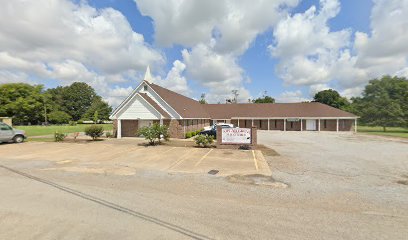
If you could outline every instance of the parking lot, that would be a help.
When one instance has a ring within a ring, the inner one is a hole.
[[[408,234],[408,142],[404,140],[345,133],[287,132],[268,132],[258,131],[258,142],[278,151],[279,156],[263,156],[259,152],[175,147],[170,146],[142,147],[134,139],[110,140],[93,143],[33,143],[0,145],[0,239],[195,239],[405,239]],[[288,184],[286,188],[232,181],[228,174],[251,174],[257,176],[261,173],[271,173],[276,182]],[[211,168],[221,171],[216,175],[206,174]],[[268,161],[271,170],[265,169]]]
[[[270,169],[261,151],[255,150],[249,151],[184,147],[158,146],[149,147],[139,146],[140,140],[136,139],[129,139],[119,140],[111,139],[106,141],[85,143],[52,143],[30,142],[22,144],[9,144],[1,146],[1,158],[6,159],[15,164],[17,160],[21,163],[34,161],[43,162],[39,170],[49,171],[54,170],[72,172],[79,172],[101,174],[130,175],[134,175],[136,171],[145,170],[150,170],[170,172],[199,173],[206,173],[212,170],[220,171],[216,174],[223,176],[235,174],[256,174],[271,175]]]

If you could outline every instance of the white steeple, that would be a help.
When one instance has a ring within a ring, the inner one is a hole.
[[[152,78],[149,65],[148,65],[145,73],[144,80],[150,82],[152,81]]]

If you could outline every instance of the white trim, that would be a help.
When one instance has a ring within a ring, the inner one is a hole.
[[[318,119],[318,130],[320,133],[321,129],[321,119]]]
[[[231,119],[245,119],[249,120],[254,119],[254,120],[263,119],[286,119],[290,118],[313,119],[319,120],[317,119],[357,119],[361,117],[231,117]],[[221,119],[224,120],[229,120],[227,119]]]
[[[336,132],[340,131],[339,130],[339,119],[336,119]]]
[[[151,91],[155,93],[165,104],[177,114],[180,118],[174,118],[177,119],[183,119],[181,115],[155,91],[154,90],[147,81],[143,80],[131,93],[117,108],[113,111],[109,118],[112,119],[118,119],[118,117],[116,115],[126,104],[138,94],[140,94],[138,89],[142,86],[143,83],[147,84]],[[170,113],[169,115],[171,115]]]
[[[284,120],[284,131],[286,131],[286,117]]]
[[[121,119],[117,119],[117,138],[120,139],[122,138],[122,130],[121,123]]]
[[[303,131],[303,119],[301,117],[300,121],[301,125],[301,131]]]
[[[135,94],[132,99],[137,96],[139,96],[139,98],[143,99],[143,101],[147,103],[155,112],[159,114],[160,117],[156,119],[153,120],[157,120],[160,119],[164,117],[158,110],[145,99],[143,98],[139,92]],[[123,119],[119,117],[121,116],[119,116],[115,119]],[[134,120],[139,120],[139,118],[138,118]],[[121,112],[119,111],[117,114],[118,114]],[[121,115],[124,113],[119,114]],[[129,120],[128,118],[127,120]]]

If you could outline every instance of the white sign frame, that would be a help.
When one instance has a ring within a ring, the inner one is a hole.
[[[251,144],[252,142],[252,138],[251,129],[249,128],[222,128],[221,140],[221,144]]]

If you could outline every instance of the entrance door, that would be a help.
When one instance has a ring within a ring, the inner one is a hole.
[[[139,120],[138,127],[138,128],[147,127],[151,126],[153,124],[153,120]]]
[[[306,130],[309,131],[316,131],[316,120],[312,119],[307,119],[306,122]]]

